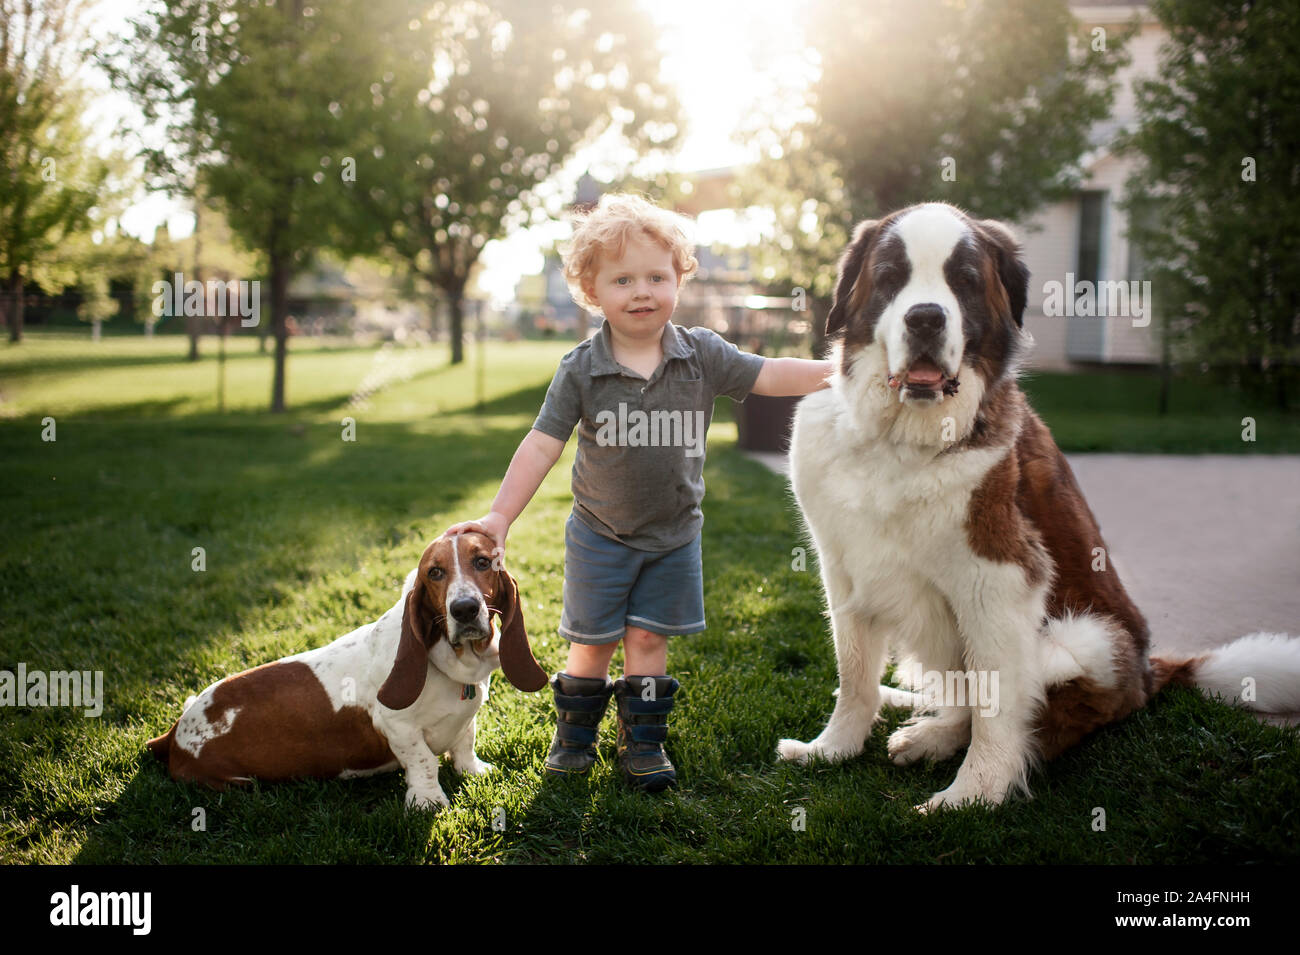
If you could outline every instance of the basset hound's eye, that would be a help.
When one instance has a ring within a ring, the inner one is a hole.
[[[436,566],[431,566],[426,576],[431,580],[443,580],[446,576],[446,572],[443,568]]]
[[[489,570],[492,565],[491,559],[483,555],[479,555],[473,559],[473,566],[475,570],[482,572]]]

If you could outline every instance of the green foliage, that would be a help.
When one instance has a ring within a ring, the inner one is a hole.
[[[232,229],[250,248],[305,264],[334,220],[340,190],[322,185],[343,157],[353,152],[363,121],[357,104],[368,101],[371,78],[380,74],[399,23],[405,27],[403,2],[345,0],[309,7],[299,3],[264,4],[250,0],[179,0],[159,4],[133,23],[134,36],[102,57],[106,69],[133,94],[147,121],[166,122],[164,144],[143,150],[152,184],[181,192],[199,188],[221,204]]]
[[[354,173],[344,184],[348,199],[339,219],[339,245],[347,251],[382,253],[405,262],[412,273],[443,293],[452,306],[452,361],[461,360],[461,293],[484,246],[512,230],[560,213],[562,197],[545,186],[579,146],[613,130],[641,154],[670,146],[677,133],[677,103],[658,80],[659,59],[650,15],[634,0],[588,4],[540,4],[526,0],[500,0],[488,3],[447,2],[414,6],[407,33],[383,78],[370,87],[373,107]]]
[[[1171,36],[1162,51],[1158,77],[1136,85],[1140,126],[1126,143],[1141,160],[1125,196],[1134,226],[1131,237],[1143,247],[1162,319],[1166,322],[1175,358],[1214,368],[1258,394],[1270,394],[1281,409],[1294,402],[1300,374],[1300,214],[1300,8],[1285,2],[1226,2],[1222,0],[1156,0],[1151,8]]]
[[[829,296],[837,262],[855,221],[879,216],[920,201],[944,200],[963,207],[978,216],[1014,220],[1075,187],[1093,124],[1109,114],[1116,69],[1124,63],[1124,34],[1107,35],[1104,50],[1094,49],[1093,37],[1077,35],[1065,0],[855,0],[819,0],[813,4],[806,41],[817,51],[823,72],[810,93],[808,115],[794,123],[749,132],[759,137],[765,155],[747,189],[747,203],[770,207],[775,215],[775,240],[759,261],[761,273],[770,281],[802,286],[823,300]]]
[[[120,198],[110,175],[121,170],[120,156],[101,157],[91,145],[83,118],[86,94],[76,75],[87,58],[79,47],[86,9],[78,0],[53,0],[37,5],[9,0],[0,0],[0,279],[8,294],[0,293],[0,302],[7,302],[11,339],[21,338],[21,297],[24,283],[34,279],[56,290],[71,281],[75,258],[68,256],[68,245],[85,239],[94,228],[102,228]]]
[[[820,124],[808,134],[813,145],[835,159],[846,182],[854,219],[875,217],[916,202],[941,199],[969,209],[977,216],[1012,220],[1069,191],[1077,181],[1092,125],[1107,116],[1113,95],[1113,73],[1123,62],[1123,36],[1107,36],[1104,50],[1095,50],[1088,36],[1078,36],[1066,0],[920,0],[889,0],[864,5],[851,13],[829,0],[816,5],[812,30],[824,69],[813,94]]]
[[[288,286],[292,278],[329,241],[343,196],[336,170],[355,150],[369,116],[373,80],[385,74],[389,61],[402,55],[409,6],[406,0],[337,0],[309,7],[300,0],[271,5],[250,0],[181,0],[157,5],[133,24],[134,36],[102,58],[106,69],[138,102],[147,121],[166,122],[163,145],[144,150],[154,183],[178,191],[196,191],[215,200],[241,242],[265,255],[270,285],[270,313],[276,340],[276,374],[272,385],[271,410],[285,410]]]

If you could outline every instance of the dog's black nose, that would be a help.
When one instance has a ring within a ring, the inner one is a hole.
[[[449,609],[453,617],[459,622],[464,623],[474,619],[479,614],[480,604],[477,599],[470,597],[461,597],[452,602]]]
[[[927,303],[911,307],[905,314],[904,321],[908,333],[920,337],[935,337],[943,331],[946,324],[946,315],[943,309],[937,304]]]
[[[946,325],[946,312],[936,303],[925,303],[912,306],[904,313],[905,342],[908,354],[913,359],[920,357],[938,355],[942,350]]]

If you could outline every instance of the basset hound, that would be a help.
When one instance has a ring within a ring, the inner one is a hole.
[[[493,768],[475,755],[476,713],[487,698],[490,674],[499,664],[512,685],[529,692],[545,687],[548,677],[532,656],[516,582],[494,556],[493,540],[483,534],[467,533],[432,541],[404,583],[401,599],[380,618],[317,649],[290,656],[220,680],[187,701],[183,713],[167,733],[147,742],[151,753],[167,764],[172,779],[202,783],[217,789],[258,779],[271,781],[302,777],[347,778],[405,769],[407,782],[406,804],[412,808],[449,805],[438,780],[439,754],[448,753],[458,772],[479,775]],[[490,614],[500,616],[499,636],[493,633]]]

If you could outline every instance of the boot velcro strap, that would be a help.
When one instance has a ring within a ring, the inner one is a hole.
[[[628,724],[626,728],[626,732],[634,742],[643,743],[663,743],[667,741],[668,730],[667,726],[660,724]]]
[[[645,700],[638,697],[630,697],[621,701],[629,714],[665,714],[671,711],[674,701],[672,697],[665,697],[652,700]]]
[[[589,745],[595,743],[598,731],[596,727],[560,721],[557,725],[556,736],[563,741]]]
[[[558,709],[581,712],[590,712],[603,711],[607,705],[609,696],[604,693],[592,696],[572,696],[556,692],[555,697],[556,705]]]

